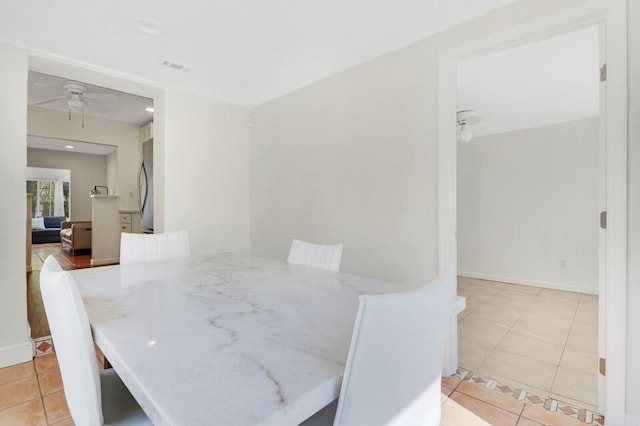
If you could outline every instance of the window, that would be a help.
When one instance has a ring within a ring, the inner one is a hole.
[[[31,217],[55,216],[55,207],[56,181],[48,180],[27,180],[27,193],[32,193],[33,195],[31,210]],[[62,184],[62,199],[64,211],[64,216],[69,217],[69,182],[58,181],[58,184]]]

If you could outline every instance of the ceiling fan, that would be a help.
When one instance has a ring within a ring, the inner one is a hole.
[[[42,105],[65,100],[69,111],[83,111],[87,107],[98,113],[105,113],[106,109],[100,100],[105,100],[118,97],[116,95],[109,93],[94,93],[88,92],[87,86],[84,83],[68,80],[63,83],[62,88],[66,94],[35,102],[35,105]]]

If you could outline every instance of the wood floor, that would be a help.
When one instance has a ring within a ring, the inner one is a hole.
[[[44,262],[49,255],[53,256],[59,263],[63,269],[68,270],[84,268],[90,267],[91,254],[79,254],[74,256],[68,251],[62,249],[60,243],[46,243],[32,245],[32,272],[27,272],[27,302],[28,320],[31,327],[31,337],[36,338],[50,335],[50,331],[44,309],[40,292],[39,281],[40,271]]]

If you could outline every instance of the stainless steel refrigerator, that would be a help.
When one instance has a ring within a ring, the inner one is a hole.
[[[142,163],[140,169],[138,178],[139,184],[139,206],[142,218],[142,228],[144,233],[153,233],[154,228],[153,221],[153,139],[150,139],[142,144]]]

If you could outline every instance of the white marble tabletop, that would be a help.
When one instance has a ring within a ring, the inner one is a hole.
[[[337,397],[349,346],[360,294],[388,293],[409,290],[401,285],[340,273],[334,273],[262,258],[221,254],[195,258],[134,265],[112,266],[72,271],[85,303],[96,341],[108,359],[155,425],[220,425],[224,426],[263,425],[285,426],[297,424]]]

